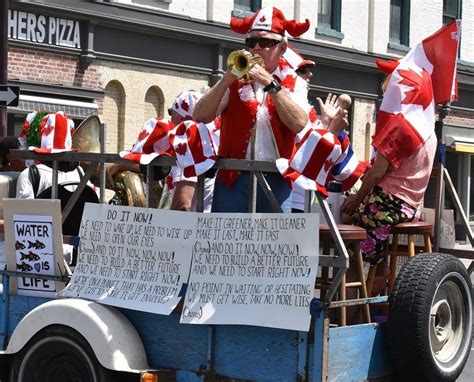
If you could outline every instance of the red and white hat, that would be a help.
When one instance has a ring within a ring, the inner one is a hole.
[[[204,173],[214,165],[217,158],[216,150],[208,128],[205,123],[199,123],[188,120],[177,125],[170,135],[170,142],[172,146],[177,160],[177,164],[182,168],[185,177],[199,176]]]
[[[380,59],[376,58],[376,64],[379,70],[383,72],[388,75],[392,73],[396,68],[399,64],[399,60],[392,60],[384,61]]]
[[[178,95],[172,105],[172,109],[185,119],[192,119],[194,108],[197,101],[201,98],[203,94],[199,92],[195,91],[184,91]]]
[[[290,160],[283,158],[277,159],[276,166],[288,183],[295,183],[304,189],[318,191],[327,196],[326,184],[331,170],[341,154],[341,144],[335,135],[323,129],[308,130],[301,141],[299,147]]]
[[[145,122],[139,135],[137,140],[130,151],[121,151],[119,154],[121,158],[136,162],[145,165],[149,164],[154,159],[161,154],[169,155],[170,144],[168,134],[174,127],[170,121],[160,118],[152,118]]]
[[[288,44],[287,48],[284,54],[283,53],[283,57],[290,66],[295,70],[301,67],[309,65],[311,66],[315,66],[315,62],[313,61],[304,59],[301,55]]]
[[[58,112],[49,114],[43,117],[40,123],[39,129],[40,131],[40,147],[30,146],[28,149],[39,153],[58,153],[68,151],[73,151],[72,146],[72,140],[71,138],[74,131],[74,122],[66,116],[65,112],[59,111]]]
[[[296,37],[300,36],[309,29],[310,23],[307,18],[304,23],[299,23],[294,20],[287,20],[281,11],[274,7],[266,7],[255,13],[252,17],[246,17],[242,19],[235,17],[231,18],[230,28],[237,33],[242,34],[257,30],[260,31],[266,31],[276,33],[284,36],[287,31],[291,36]]]

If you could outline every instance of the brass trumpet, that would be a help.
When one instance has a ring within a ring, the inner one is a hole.
[[[264,63],[262,57],[257,54],[253,55],[249,52],[243,49],[241,50],[237,50],[230,53],[227,59],[227,63],[228,67],[232,73],[239,78],[243,78],[247,76],[248,71],[255,65],[257,64],[264,67]]]

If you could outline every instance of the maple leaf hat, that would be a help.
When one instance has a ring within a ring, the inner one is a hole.
[[[50,113],[38,111],[38,112],[29,113],[23,125],[23,131],[19,138],[21,146],[29,145],[28,149],[35,152],[44,154],[59,153],[69,151],[75,151],[72,147],[72,135],[74,132],[74,124],[73,120],[68,118],[64,112],[60,111],[54,113]]]
[[[245,34],[252,31],[266,31],[275,33],[284,36],[287,31],[291,36],[296,37],[300,36],[308,30],[310,26],[309,20],[307,18],[302,24],[294,20],[287,20],[281,10],[274,7],[265,7],[258,11],[251,17],[238,18],[234,16],[231,20],[230,26],[233,31],[240,34]]]
[[[174,126],[169,120],[161,118],[151,118],[145,122],[139,134],[136,142],[130,150],[121,151],[119,154],[121,158],[135,162],[143,165],[147,165],[160,155],[169,155],[170,144],[168,135]]]
[[[185,120],[192,120],[193,116],[194,108],[196,104],[203,95],[201,92],[191,90],[189,91],[184,91],[177,96],[173,103],[171,108],[181,116]]]

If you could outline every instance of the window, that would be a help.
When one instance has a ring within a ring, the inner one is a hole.
[[[341,0],[319,0],[318,7],[318,22],[317,33],[320,34],[327,35],[332,37],[343,38],[343,34],[339,32],[341,32],[341,8],[342,4]]]
[[[234,9],[237,10],[245,11],[250,12],[255,12],[260,9],[261,9],[262,5],[262,1],[260,0],[234,0]]]
[[[397,49],[397,45],[402,46],[409,47],[409,34],[410,12],[410,0],[390,0],[390,16],[389,39],[389,47]]]
[[[443,0],[443,25],[445,25],[456,19],[460,19],[461,17],[461,0]]]

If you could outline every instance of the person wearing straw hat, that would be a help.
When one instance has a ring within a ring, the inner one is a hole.
[[[250,67],[246,77],[240,78],[231,64],[220,81],[197,102],[193,117],[198,121],[206,123],[213,121],[219,113],[221,117],[221,135],[218,156],[235,159],[252,159],[273,161],[280,157],[289,158],[294,150],[294,137],[307,125],[309,108],[306,83],[282,57],[287,47],[286,32],[297,38],[309,29],[309,20],[299,23],[293,20],[287,20],[281,11],[274,7],[266,7],[257,12],[254,16],[242,19],[232,18],[230,25],[231,29],[240,34],[246,34],[245,44],[253,57],[257,54],[263,59],[263,65],[257,64]],[[218,171],[214,191],[212,212],[246,212],[248,207],[248,195],[249,173],[222,169]],[[291,212],[290,188],[279,173],[264,174],[283,211]],[[262,189],[258,188],[257,195],[257,212],[274,212]],[[251,136],[255,128],[255,158],[251,158]]]

